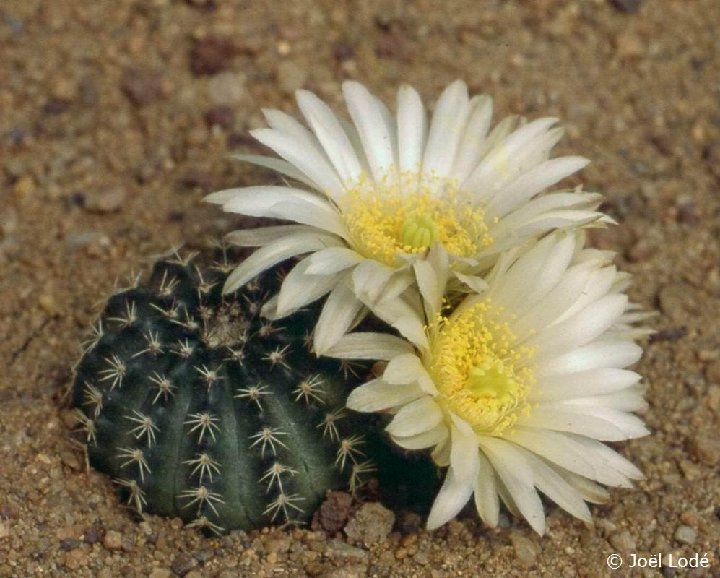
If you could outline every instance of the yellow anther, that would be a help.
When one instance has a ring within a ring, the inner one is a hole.
[[[378,183],[363,177],[345,196],[340,203],[342,217],[351,239],[352,247],[362,255],[393,267],[399,255],[421,253],[437,242],[441,244],[449,254],[462,257],[472,257],[492,243],[481,207],[474,207],[463,200],[456,184],[450,181],[443,183],[441,195],[428,185],[418,185],[417,174],[409,174],[392,181]]]
[[[534,352],[525,346],[515,346],[516,340],[506,323],[500,320],[499,311],[486,299],[447,318],[440,317],[435,322],[428,367],[439,392],[438,403],[467,422],[479,435],[499,435],[508,428],[513,426],[528,407],[527,394],[535,379],[528,365]]]

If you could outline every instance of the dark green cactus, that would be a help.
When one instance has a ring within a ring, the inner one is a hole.
[[[275,268],[234,293],[222,296],[222,284],[232,267],[226,263],[202,270],[187,259],[157,262],[147,286],[138,286],[112,295],[96,327],[94,338],[77,366],[72,395],[86,438],[90,464],[115,478],[129,504],[140,511],[180,517],[187,522],[214,530],[245,529],[276,523],[308,520],[329,488],[354,487],[371,466],[364,453],[361,418],[343,409],[349,389],[361,381],[344,364],[309,353],[310,332],[317,320],[318,306],[312,306],[273,324],[259,314],[265,299],[278,293],[282,267]]]

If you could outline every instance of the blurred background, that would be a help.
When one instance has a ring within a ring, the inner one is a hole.
[[[0,576],[152,576],[410,576],[500,575],[609,576],[604,560],[611,553],[707,553],[713,567],[684,573],[689,576],[720,576],[720,484],[716,483],[720,454],[720,207],[720,3],[716,0],[495,0],[396,1],[64,0],[1,0],[0,5],[0,336],[0,456]],[[348,77],[362,81],[392,107],[398,84],[411,83],[431,105],[449,81],[464,78],[472,92],[494,96],[497,120],[509,114],[559,117],[567,132],[556,153],[581,154],[594,162],[571,182],[606,195],[605,208],[621,225],[592,234],[592,244],[619,251],[618,266],[633,273],[632,298],[659,313],[639,371],[647,377],[651,436],[620,447],[648,476],[636,490],[614,490],[611,504],[594,508],[597,526],[588,528],[549,505],[549,535],[540,540],[525,524],[506,518],[500,530],[488,531],[472,516],[429,535],[401,516],[389,539],[368,550],[307,530],[259,532],[208,540],[170,520],[151,518],[139,524],[117,501],[111,481],[85,469],[82,452],[68,439],[69,417],[58,398],[80,353],[77,346],[117,279],[148,267],[154,256],[176,246],[197,244],[230,230],[236,222],[201,201],[210,191],[268,179],[268,174],[228,159],[231,151],[260,152],[247,131],[263,125],[262,107],[280,108],[295,114],[294,90],[307,87],[341,111],[340,82]],[[665,568],[644,574],[674,576],[676,569]]]

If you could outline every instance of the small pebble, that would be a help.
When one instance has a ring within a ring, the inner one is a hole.
[[[621,552],[626,553],[636,551],[636,541],[627,529],[621,531],[613,534],[609,537],[609,541],[612,546]]]
[[[160,99],[163,95],[163,86],[162,77],[160,73],[153,71],[130,68],[124,72],[121,82],[121,90],[134,106],[142,107],[152,103]]]
[[[148,578],[172,578],[172,571],[168,569],[156,568],[152,570]]]
[[[287,60],[282,62],[278,65],[277,72],[277,79],[280,89],[287,94],[292,94],[298,89],[302,88],[307,79],[307,71],[292,61]]]
[[[518,560],[526,569],[536,565],[538,556],[540,552],[540,547],[531,539],[518,532],[511,532],[510,538]]]
[[[121,186],[112,186],[93,191],[87,192],[83,198],[83,206],[88,212],[97,213],[109,213],[114,212],[120,209],[126,198],[127,194],[125,189]]]
[[[392,530],[395,520],[395,516],[393,512],[389,510],[379,503],[366,503],[356,512],[345,527],[345,532],[350,541],[363,544],[367,546],[385,541]]]
[[[337,491],[329,491],[314,518],[312,525],[313,529],[320,530],[324,530],[330,534],[340,531],[345,525],[349,519],[352,507],[352,496],[348,493]]]
[[[692,439],[691,446],[694,455],[703,465],[714,466],[720,463],[720,438],[707,431],[697,435]]]
[[[369,555],[367,551],[350,545],[340,540],[328,540],[325,550],[326,557],[337,558],[342,558],[359,560],[367,560]]]
[[[123,536],[121,532],[114,530],[108,530],[103,539],[103,544],[106,549],[111,550],[119,550],[122,546]]]
[[[207,89],[209,98],[215,105],[231,105],[241,103],[245,98],[247,94],[245,77],[241,74],[233,71],[226,71],[212,77],[208,82]]]
[[[681,525],[677,529],[674,535],[675,540],[683,544],[691,545],[695,542],[697,535],[696,530],[689,526]]]

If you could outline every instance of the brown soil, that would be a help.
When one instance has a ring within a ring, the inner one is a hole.
[[[604,576],[609,553],[708,554],[711,569],[620,570],[614,575],[720,576],[720,322],[720,108],[720,4],[715,0],[576,0],[316,1],[281,2],[232,0],[3,0],[0,4],[0,362],[0,577],[71,576],[87,577],[382,576]],[[473,91],[493,94],[498,114],[557,115],[568,129],[560,152],[574,151],[595,160],[581,175],[586,188],[606,194],[608,211],[622,224],[593,237],[595,244],[620,251],[619,264],[634,274],[633,298],[660,313],[651,323],[658,331],[638,368],[647,378],[647,421],[654,435],[620,447],[647,475],[635,490],[614,490],[609,505],[594,508],[595,527],[586,527],[550,504],[548,535],[538,539],[523,522],[509,520],[497,531],[485,528],[472,516],[427,534],[411,516],[401,517],[386,540],[350,544],[346,535],[299,529],[273,529],[208,539],[172,520],[148,517],[140,523],[118,502],[111,480],[85,468],[82,451],[72,441],[60,396],[79,354],[78,345],[116,279],[149,266],[154,256],[183,243],[213,237],[233,227],[233,221],[200,201],[206,192],[259,180],[263,174],[226,158],[227,151],[255,149],[246,131],[261,124],[261,107],[293,108],[292,91],[303,85],[339,106],[339,81],[357,77],[389,101],[400,82],[411,82],[431,101],[450,80],[464,77]]]

